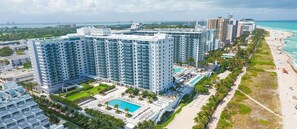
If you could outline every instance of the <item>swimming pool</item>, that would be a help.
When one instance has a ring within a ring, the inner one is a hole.
[[[110,101],[109,100],[108,104],[113,107],[114,107],[115,104],[118,104],[118,107],[123,110],[125,111],[126,107],[127,108],[130,110],[128,111],[132,113],[134,112],[140,108],[141,106],[127,102],[119,99],[114,99]]]
[[[194,85],[204,77],[198,75],[199,76],[197,76],[188,84]]]
[[[178,67],[173,69],[175,70],[174,71],[176,74],[182,72],[184,68]]]

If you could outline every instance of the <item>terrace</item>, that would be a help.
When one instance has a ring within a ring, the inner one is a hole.
[[[158,96],[155,94],[151,93],[147,91],[141,91],[137,89],[132,88],[128,88],[121,86],[116,86],[116,90],[111,92],[111,93],[104,95],[99,94],[95,95],[96,101],[94,100],[89,102],[82,105],[80,106],[84,109],[86,108],[98,110],[102,112],[124,120],[127,124],[128,123],[135,125],[139,122],[150,119],[155,120],[161,115],[162,111],[168,108],[168,106],[171,110],[171,105],[175,100],[174,98],[170,98],[162,96]]]
[[[83,102],[95,99],[94,96],[98,94],[105,94],[105,92],[109,91],[115,88],[115,86],[113,85],[109,85],[101,83],[98,83],[93,80],[87,80],[83,82],[82,82],[79,84],[77,84],[77,88],[73,90],[69,91],[65,93],[61,93],[60,95],[69,100],[75,102],[79,104]]]

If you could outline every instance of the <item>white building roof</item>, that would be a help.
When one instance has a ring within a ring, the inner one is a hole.
[[[29,70],[13,70],[11,71],[7,71],[0,74],[0,77],[3,78],[13,78],[25,76],[29,75],[33,75],[33,71]]]
[[[130,40],[146,41],[156,41],[165,39],[169,36],[166,34],[156,34],[153,36],[148,36],[132,35],[116,34],[111,34],[113,35],[105,36],[86,36],[89,37],[102,38],[111,39],[115,39]]]
[[[31,58],[30,57],[29,55],[18,55],[14,54],[10,56],[5,57],[9,60],[15,60],[27,58]]]

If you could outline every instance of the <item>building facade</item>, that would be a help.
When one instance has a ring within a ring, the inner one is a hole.
[[[217,31],[216,37],[223,43],[221,44],[223,48],[226,44],[227,46],[226,38],[227,40],[228,24],[228,19],[224,19],[226,18],[218,17],[220,18],[213,19],[209,19],[208,22],[208,27],[206,28],[211,29],[216,29]]]
[[[249,33],[251,34],[256,28],[256,22],[252,19],[247,19],[243,18],[239,20],[238,23],[237,37],[238,37],[245,33]]]
[[[159,93],[168,89],[173,85],[173,39],[165,34],[157,34],[150,36],[128,35],[124,35],[105,33],[97,34],[98,29],[93,31],[82,31],[78,34],[73,34],[50,40],[34,40],[29,42],[29,48],[31,52],[32,67],[34,68],[35,79],[39,84],[44,92],[51,93],[59,91],[63,85],[67,82],[87,77],[112,82],[121,85],[125,85],[149,90],[156,93]]]
[[[207,49],[209,44],[212,47],[215,43],[214,39],[216,39],[216,35],[211,35],[216,32],[213,30],[209,30],[203,29],[199,30],[189,29],[175,29],[171,30],[161,29],[159,30],[148,30],[134,31],[123,33],[126,34],[147,35],[152,35],[158,33],[167,34],[173,37],[174,45],[173,55],[173,59],[174,63],[178,63],[181,62],[186,63],[189,58],[193,58],[194,60],[195,66],[198,66],[198,61],[200,61],[204,60],[206,50],[212,50],[212,48]]]
[[[6,58],[9,62],[9,64],[13,66],[13,67],[22,65],[27,62],[30,62],[30,56],[28,55],[10,55],[12,56],[7,56]]]
[[[209,29],[207,30],[206,31],[206,52],[210,51],[214,51],[215,50],[220,49],[220,46],[218,42],[220,40],[216,39],[216,33],[217,33],[215,29]]]
[[[227,40],[231,42],[232,42],[236,39],[238,24],[238,20],[236,20],[233,18],[231,18],[230,20],[229,18],[228,27]]]
[[[45,129],[50,128],[50,124],[47,117],[44,115],[43,111],[39,108],[38,104],[34,102],[33,98],[28,94],[26,93],[24,88],[20,86],[13,82],[9,83],[7,83],[2,85],[2,90],[0,90],[0,128],[3,129]]]

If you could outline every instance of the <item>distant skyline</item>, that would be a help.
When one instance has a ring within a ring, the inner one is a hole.
[[[297,20],[297,0],[283,0],[279,1],[273,0],[246,0],[244,1],[232,0],[161,0],[163,1],[156,0],[0,0],[0,23],[14,22],[17,23],[54,23],[58,22],[65,23],[90,22],[106,22],[129,21],[185,21],[204,20],[221,16],[225,17],[227,13],[231,13],[238,19],[243,17],[252,18],[256,20]]]

